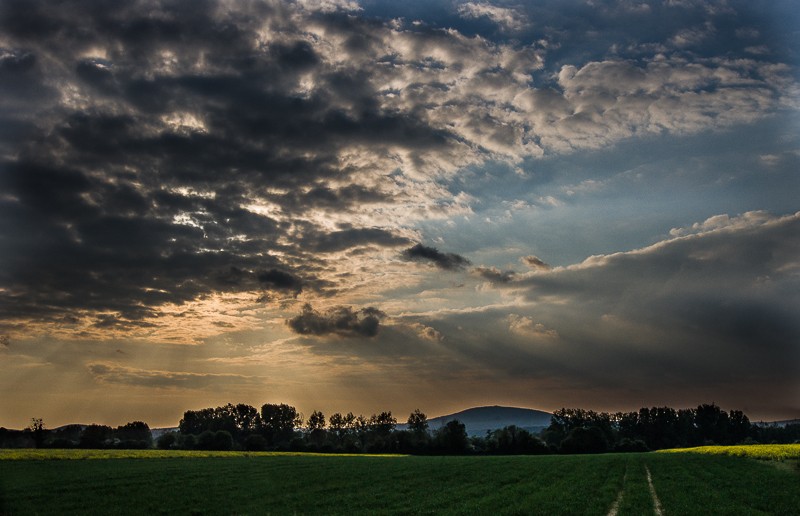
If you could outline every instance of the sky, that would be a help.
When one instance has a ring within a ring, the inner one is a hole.
[[[133,2],[2,0],[0,12],[0,427],[21,428],[38,416],[50,427],[71,423],[176,425],[184,411],[230,403],[289,403],[305,414],[392,411],[400,420],[417,407],[432,417],[479,405],[511,405],[551,411],[563,407],[625,412],[645,406],[691,407],[712,402],[759,420],[800,419],[800,13],[788,0],[385,1],[381,0],[142,0]]]

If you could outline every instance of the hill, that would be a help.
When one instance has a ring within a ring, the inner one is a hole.
[[[435,430],[445,425],[450,421],[456,419],[464,423],[468,434],[472,436],[484,436],[488,430],[493,430],[512,425],[537,433],[550,425],[551,414],[540,410],[513,407],[493,406],[472,408],[451,414],[428,419],[430,429]]]
[[[800,419],[793,419],[791,420],[787,420],[766,422],[762,421],[756,422],[752,422],[754,425],[762,427],[775,427],[782,428],[788,426],[786,425],[791,425],[800,424]]]

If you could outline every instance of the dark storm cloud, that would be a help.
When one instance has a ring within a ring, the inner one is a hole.
[[[402,255],[404,259],[411,261],[423,261],[430,262],[438,268],[446,270],[457,270],[462,269],[470,264],[469,260],[455,253],[444,253],[433,247],[428,247],[419,243],[405,250]]]
[[[303,286],[300,279],[291,274],[275,269],[270,269],[270,270],[263,272],[258,275],[258,280],[268,288],[274,290],[293,292],[296,297],[302,290]]]
[[[312,188],[305,192],[300,192],[293,190],[283,194],[273,194],[269,196],[283,206],[289,208],[294,207],[296,211],[301,212],[310,208],[321,208],[325,209],[336,208],[341,208],[345,206],[358,206],[368,203],[381,203],[390,201],[390,195],[375,189],[356,184],[334,189],[323,185]]]
[[[519,260],[532,269],[537,270],[547,270],[551,268],[548,264],[535,255],[529,255],[524,257]]]
[[[332,231],[289,215],[305,215],[309,209],[337,213],[356,211],[365,204],[392,202],[392,196],[362,175],[360,181],[348,181],[361,172],[342,165],[338,156],[341,144],[426,149],[450,145],[448,135],[413,117],[380,109],[375,101],[376,91],[365,71],[336,68],[322,58],[297,21],[307,15],[352,38],[382,28],[382,24],[343,21],[334,14],[306,13],[292,6],[268,2],[235,3],[230,9],[217,2],[141,2],[118,6],[103,2],[9,2],[0,6],[0,25],[9,48],[0,48],[0,113],[3,159],[0,165],[0,232],[3,240],[0,307],[4,318],[53,321],[72,310],[94,318],[95,327],[138,325],[164,303],[183,303],[210,292],[258,291],[264,288],[292,293],[334,286],[317,276],[321,262],[307,253],[328,253],[361,246],[402,246],[410,242],[387,228],[350,226]],[[307,93],[297,92],[302,76],[312,77],[317,86]],[[259,199],[271,202],[275,217],[258,211]],[[302,239],[290,230],[304,226]],[[335,177],[338,187],[326,183]]]
[[[640,250],[590,258],[580,265],[535,274],[503,287],[519,289],[536,305],[536,316],[558,331],[560,352],[577,368],[596,369],[595,375],[616,363],[637,364],[637,371],[649,370],[655,376],[668,363],[672,375],[697,385],[721,385],[738,376],[780,379],[787,382],[798,373],[800,327],[795,314],[800,307],[795,270],[800,244],[795,236],[800,230],[800,214],[774,218],[762,212],[751,212],[736,218],[714,217],[688,230],[674,230],[676,234],[691,233]],[[617,374],[617,382],[627,380],[628,368]],[[639,380],[639,373],[630,372],[631,386]]]
[[[577,265],[519,274],[509,282],[493,281],[495,288],[511,289],[515,297],[522,296],[528,301],[505,306],[441,310],[405,319],[432,326],[447,337],[442,344],[452,343],[451,359],[474,365],[492,383],[498,378],[541,386],[555,402],[599,406],[637,406],[641,396],[690,404],[711,399],[731,404],[780,410],[797,408],[797,379],[800,374],[800,324],[795,314],[800,310],[800,291],[797,274],[799,250],[800,213],[780,217],[752,211],[738,217],[716,216],[688,228],[672,230],[676,236],[643,249],[592,257]],[[421,362],[430,363],[425,348],[407,347],[403,351]],[[502,280],[501,271],[488,269],[480,275]]]
[[[635,406],[644,391],[652,398],[702,401],[709,398],[749,406],[796,407],[797,378],[800,373],[800,326],[795,315],[800,308],[798,270],[800,214],[778,217],[755,211],[737,217],[718,216],[672,233],[678,235],[646,248],[590,258],[578,265],[517,274],[509,279],[501,270],[478,266],[471,272],[491,281],[498,289],[510,289],[519,303],[459,309],[448,308],[421,315],[407,315],[402,319],[416,323],[408,328],[433,327],[448,338],[440,341],[448,350],[449,360],[458,360],[467,371],[471,364],[487,378],[540,384],[557,403],[565,403],[564,392],[575,389],[574,404]],[[421,345],[398,348],[416,363],[432,364],[430,350]],[[430,374],[446,374],[447,366]]]
[[[16,321],[61,321],[67,312],[101,326],[134,324],[157,315],[159,305],[185,303],[208,294],[282,289],[279,284],[259,281],[261,271],[279,270],[299,280],[304,292],[331,295],[346,287],[326,253],[412,245],[402,233],[430,214],[439,218],[470,209],[470,201],[454,200],[446,184],[458,169],[492,158],[511,163],[548,153],[607,146],[625,138],[667,132],[683,133],[751,121],[786,103],[794,84],[779,60],[738,59],[747,49],[780,43],[701,2],[654,3],[596,2],[565,11],[553,3],[500,7],[476,1],[461,9],[450,3],[437,4],[450,22],[417,25],[397,17],[346,14],[333,3],[178,1],[142,0],[124,5],[99,0],[58,2],[9,0],[0,4],[0,229],[4,267],[0,268],[0,314]],[[419,244],[406,250],[403,257],[451,270],[467,267],[466,258]],[[489,37],[472,37],[475,22],[495,24],[515,32],[513,41],[494,30]],[[735,54],[720,58],[718,40],[736,41]],[[591,45],[567,44],[578,34],[592,34]],[[670,16],[651,16],[670,9]]]
[[[287,325],[295,332],[299,334],[320,336],[332,334],[344,336],[374,337],[379,332],[380,319],[386,316],[383,312],[373,307],[367,307],[356,311],[352,307],[344,306],[335,307],[323,312],[315,311],[310,304],[305,304],[301,314],[287,320]]]
[[[385,247],[394,247],[406,245],[410,242],[408,238],[396,235],[389,231],[379,228],[350,228],[342,230],[325,233],[319,233],[315,236],[310,235],[304,239],[305,244],[312,250],[323,253],[339,251],[365,245],[373,245]]]
[[[484,279],[492,283],[510,283],[514,278],[517,272],[510,270],[501,270],[495,267],[475,267],[471,272],[475,275]]]

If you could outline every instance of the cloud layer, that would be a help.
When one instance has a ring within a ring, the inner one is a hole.
[[[297,334],[322,336],[332,334],[348,336],[356,336],[373,337],[379,333],[380,319],[386,315],[375,307],[369,307],[354,311],[352,307],[338,306],[321,313],[313,309],[312,305],[306,304],[303,308],[302,313],[287,320],[288,326]]]
[[[4,263],[2,305],[5,320],[58,322],[68,315],[89,324],[126,327],[146,324],[164,303],[181,304],[213,292],[256,292],[263,288],[294,296],[304,291],[332,294],[349,286],[330,272],[340,254],[357,250],[367,258],[384,248],[407,246],[413,237],[406,225],[420,219],[469,212],[470,198],[449,193],[445,181],[461,167],[491,158],[511,161],[609,144],[641,134],[683,133],[751,121],[790,102],[786,95],[795,88],[786,65],[754,58],[688,57],[681,52],[690,45],[702,49],[703,33],[680,32],[656,49],[644,45],[576,64],[549,64],[547,39],[527,43],[465,35],[454,29],[436,30],[396,20],[381,22],[350,16],[356,5],[258,2],[234,4],[143,1],[120,9],[101,2],[51,4],[7,2],[0,14],[4,102],[2,156]],[[511,9],[473,2],[461,5],[456,13],[467,19],[486,18],[514,30],[522,29]],[[429,253],[437,267],[452,268],[463,264]],[[416,247],[405,254],[421,258],[426,248]],[[714,17],[708,13],[704,32],[713,31]]]
[[[343,399],[348,387],[386,376],[405,386],[423,370],[430,387],[467,400],[471,385],[490,393],[551,392],[551,400],[603,391],[607,399],[632,400],[657,375],[666,392],[738,393],[739,399],[775,398],[774,411],[797,411],[797,344],[797,192],[799,158],[796,12],[791,2],[595,1],[567,5],[557,0],[525,2],[246,1],[139,0],[122,6],[102,1],[12,1],[0,5],[0,347],[10,379],[28,368],[66,377],[78,367],[96,384],[196,391],[243,382],[256,388],[270,360],[315,378],[317,388]],[[123,353],[51,364],[42,342],[106,343]],[[132,342],[194,344],[182,359],[163,366],[131,351]],[[732,386],[741,377],[752,393]],[[209,372],[206,361],[227,367]]]
[[[425,246],[421,244],[418,244],[403,251],[403,256],[406,260],[413,261],[422,261],[429,262],[441,269],[448,270],[457,270],[466,267],[470,262],[465,258],[454,253],[444,253],[433,247]]]

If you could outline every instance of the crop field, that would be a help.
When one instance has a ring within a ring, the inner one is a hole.
[[[759,444],[757,445],[719,446],[705,446],[701,447],[661,450],[657,453],[693,453],[717,455],[726,455],[744,457],[765,460],[800,460],[800,444]]]
[[[789,460],[781,463],[720,454],[696,453],[611,454],[584,456],[429,457],[407,456],[355,456],[267,453],[130,451],[27,451],[3,450],[0,454],[0,515],[48,514],[585,514],[589,515],[664,514],[800,514],[800,473]]]

